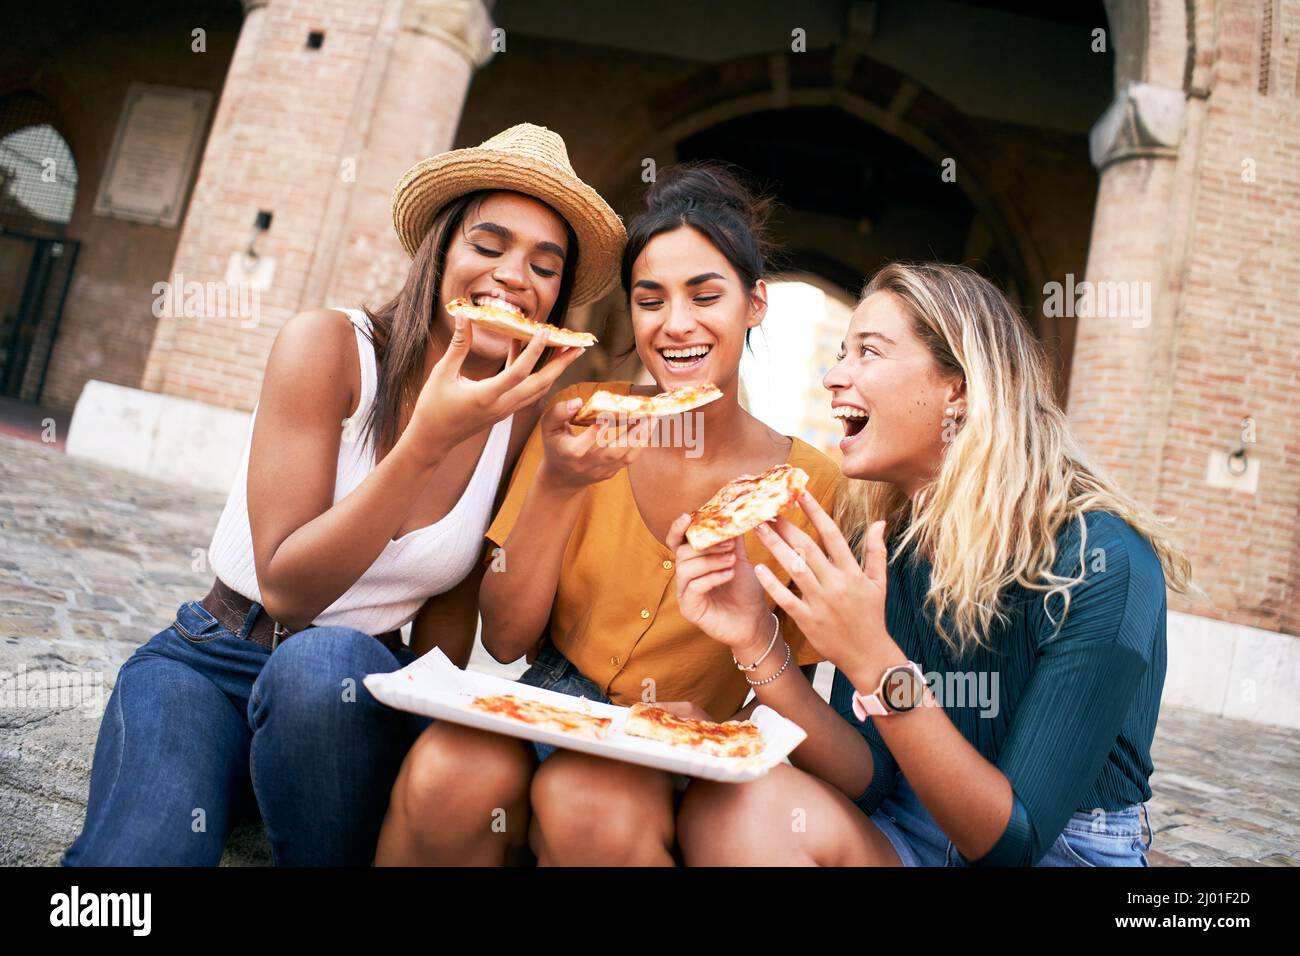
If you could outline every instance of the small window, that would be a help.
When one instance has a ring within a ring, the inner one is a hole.
[[[62,136],[47,122],[22,127],[0,138],[0,216],[10,221],[29,217],[55,224],[65,224],[70,221],[77,193],[78,175],[71,151]]]

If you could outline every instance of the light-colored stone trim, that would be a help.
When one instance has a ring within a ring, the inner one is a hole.
[[[1186,115],[1186,97],[1182,90],[1136,82],[1123,89],[1089,132],[1090,161],[1100,170],[1114,162],[1137,157],[1175,157],[1184,133]]]
[[[214,406],[192,400],[91,380],[80,395],[69,428],[66,449],[68,455],[90,460],[174,484],[227,492],[236,476],[248,434],[251,414]]]
[[[473,70],[481,66],[492,58],[491,35],[494,25],[487,10],[481,0],[409,0],[402,13],[401,29],[439,39],[467,60]]]
[[[1171,610],[1167,628],[1168,662],[1162,703],[1183,706],[1221,716],[1300,729],[1300,637],[1279,633]]]

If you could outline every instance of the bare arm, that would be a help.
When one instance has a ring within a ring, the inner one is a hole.
[[[485,647],[498,662],[509,663],[526,654],[545,628],[550,615],[558,583],[563,555],[570,535],[579,515],[585,489],[556,489],[539,474],[529,490],[517,521],[503,545],[503,559],[496,562],[502,569],[485,573],[479,593],[479,604],[483,617],[483,641]]]
[[[337,503],[332,503],[341,425],[353,404],[348,370],[356,363],[355,332],[343,316],[328,309],[295,316],[280,333],[268,361],[250,453],[248,503],[256,571],[264,606],[272,617],[293,628],[305,627],[359,579],[399,529],[417,495],[427,485],[436,466],[453,446],[519,407],[538,401],[574,355],[558,359],[536,374],[528,374],[542,351],[540,335],[498,375],[479,383],[460,377],[460,366],[469,350],[471,335],[461,322],[448,350],[425,382],[408,425],[392,449],[355,489]]]
[[[679,605],[684,616],[716,640],[729,646],[737,661],[748,664],[759,659],[771,640],[775,617],[767,608],[742,538],[734,538],[701,552],[694,551],[683,535],[690,516],[682,515],[671,527],[665,543],[674,552]],[[861,795],[871,783],[874,767],[868,744],[813,689],[810,677],[789,666],[779,679],[754,688],[756,700],[749,708],[761,703],[771,707],[807,731],[806,739],[790,756],[792,764],[829,782],[852,800]],[[759,681],[778,673],[785,659],[786,646],[780,638],[757,670],[746,675],[752,681]]]
[[[613,476],[635,457],[649,431],[644,422],[627,432],[626,440],[601,446],[596,443],[601,431],[594,425],[575,435],[570,433],[568,421],[581,405],[579,398],[554,405],[540,419],[546,455],[526,495],[518,517],[503,545],[502,569],[486,572],[479,596],[485,649],[497,660],[508,664],[528,652],[547,625],[558,585],[564,551],[579,516],[587,486]]]
[[[478,609],[477,596],[484,569],[481,560],[460,583],[446,592],[430,597],[421,608],[413,622],[410,647],[418,657],[435,647],[439,648],[454,664],[463,669],[467,666],[473,649],[478,622]]]
[[[762,703],[755,694],[749,701],[731,716],[727,720],[743,721],[751,718],[755,709]],[[814,682],[817,664],[803,665],[799,669],[810,685]]]
[[[755,689],[757,702],[772,708],[804,729],[807,734],[805,741],[791,753],[790,760],[795,766],[824,780],[852,799],[859,797],[870,785],[875,770],[872,754],[863,737],[820,697],[807,677],[788,668],[781,677],[771,683]],[[750,678],[759,681],[777,671],[783,658],[783,642],[779,641],[772,654]],[[739,660],[754,660],[766,645],[765,641],[756,652],[743,650],[736,652]],[[742,653],[752,653],[749,658],[742,657]]]
[[[304,626],[352,585],[373,562],[398,529],[410,506],[447,447],[429,444],[417,451],[410,441],[399,443],[350,495],[331,507],[342,422],[353,405],[348,370],[357,359],[352,325],[336,313],[322,310],[295,316],[278,335],[266,369],[252,441],[248,480],[248,503],[257,576],[264,606],[272,617],[292,627]]]

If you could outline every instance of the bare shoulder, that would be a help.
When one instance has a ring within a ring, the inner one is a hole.
[[[352,322],[346,314],[339,310],[322,308],[299,312],[284,323],[276,337],[275,348],[288,350],[294,353],[305,353],[316,359],[323,359],[339,355],[346,358],[350,351],[352,360],[356,360],[355,338]]]
[[[354,408],[360,392],[359,358],[353,325],[347,315],[339,310],[322,308],[298,313],[285,322],[277,334],[266,369],[264,388],[280,385],[297,386],[296,390],[302,392],[326,393],[345,401],[348,409]],[[309,383],[316,387],[301,388]]]

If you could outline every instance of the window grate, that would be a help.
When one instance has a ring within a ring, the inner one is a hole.
[[[31,228],[38,225],[63,226],[70,221],[77,192],[78,176],[75,162],[67,143],[53,124],[53,112],[44,101],[29,93],[19,93],[0,99],[0,225],[12,228]]]

